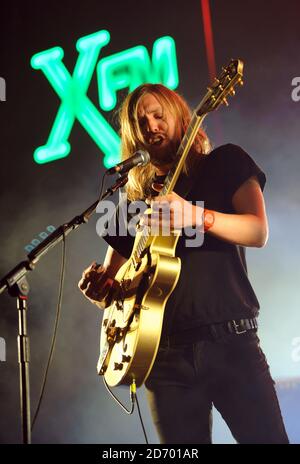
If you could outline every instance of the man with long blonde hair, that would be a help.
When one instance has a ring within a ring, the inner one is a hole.
[[[152,202],[152,211],[159,210],[159,214],[142,215],[140,224],[159,228],[168,222],[171,231],[193,229],[202,232],[203,240],[199,246],[187,246],[183,233],[179,240],[175,254],[181,258],[181,271],[179,280],[167,304],[159,350],[153,367],[145,385],[153,419],[162,443],[211,443],[211,413],[213,404],[219,410],[238,443],[288,443],[271,375],[257,335],[257,319],[259,304],[248,278],[245,257],[245,247],[264,247],[268,236],[268,224],[262,191],[265,184],[265,174],[247,153],[236,145],[228,144],[212,150],[207,135],[200,128],[181,174],[190,185],[182,191],[175,186],[175,191],[165,196],[156,196],[166,176],[176,161],[176,153],[191,119],[191,113],[184,99],[177,93],[159,84],[143,84],[126,97],[120,112],[122,155],[124,160],[141,148],[150,152],[151,161],[148,165],[130,170],[126,191],[129,201],[144,200]],[[118,270],[130,256],[134,240],[132,236],[114,236],[108,233],[104,237],[109,246],[103,266],[93,264],[84,271],[79,287],[86,297],[101,308],[108,297]],[[110,223],[125,220],[118,209]],[[170,209],[160,210],[158,206],[168,204]],[[204,208],[198,204],[199,200],[204,202]]]

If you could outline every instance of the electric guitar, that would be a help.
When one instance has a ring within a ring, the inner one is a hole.
[[[134,379],[137,386],[141,386],[149,375],[155,360],[160,341],[165,307],[168,300],[178,281],[181,268],[180,258],[175,256],[176,247],[180,234],[175,232],[168,236],[159,235],[151,236],[147,228],[141,228],[137,230],[132,253],[129,259],[119,270],[115,278],[119,284],[119,289],[114,296],[111,304],[104,311],[101,329],[100,346],[100,354],[97,369],[99,375],[104,375],[106,383],[110,386],[130,385]],[[231,60],[228,65],[215,80],[194,112],[176,155],[176,162],[169,172],[159,195],[166,195],[173,190],[200,126],[206,115],[219,107],[223,103],[228,106],[227,97],[235,94],[234,86],[238,84],[242,85],[243,65],[242,60]]]

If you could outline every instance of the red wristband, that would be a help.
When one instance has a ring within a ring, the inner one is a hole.
[[[215,218],[214,212],[210,210],[206,209],[204,209],[204,215],[203,213],[204,221],[204,232],[206,232],[213,226]]]

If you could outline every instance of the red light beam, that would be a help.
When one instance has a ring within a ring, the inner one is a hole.
[[[210,8],[210,4],[209,0],[201,0],[202,15],[203,21],[204,34],[206,50],[207,59],[209,75],[211,83],[216,76],[216,66],[214,46],[212,26],[211,19]]]

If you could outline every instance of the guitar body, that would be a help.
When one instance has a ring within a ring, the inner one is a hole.
[[[104,375],[107,385],[116,386],[121,384],[130,385],[134,378],[137,386],[141,386],[148,376],[154,363],[160,341],[160,336],[162,328],[165,307],[169,297],[176,285],[180,274],[181,265],[180,258],[175,257],[175,251],[179,235],[156,236],[145,254],[137,264],[134,258],[135,245],[130,259],[120,268],[115,278],[120,284],[121,289],[112,304],[105,309],[102,324],[100,343],[100,356],[97,367],[99,375]],[[138,243],[138,233],[134,244]]]

